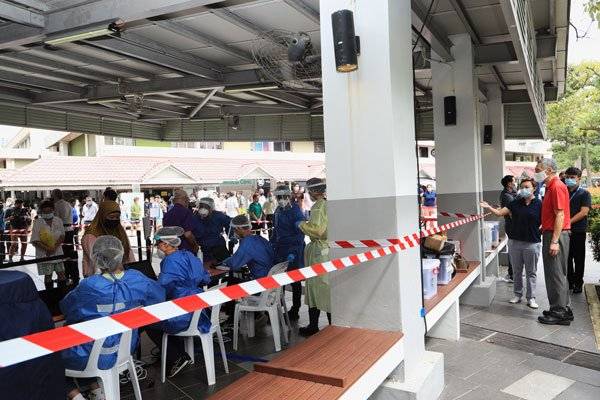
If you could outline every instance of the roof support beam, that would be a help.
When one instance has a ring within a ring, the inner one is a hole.
[[[73,93],[78,96],[82,92],[83,88],[76,86],[66,84],[55,81],[39,78],[32,76],[27,76],[12,72],[4,71],[0,75],[0,80],[5,81],[12,82],[24,85],[36,87],[63,92]]]
[[[120,39],[115,38],[93,41],[85,41],[89,45],[107,50],[135,58],[157,65],[189,74],[199,76],[206,78],[217,79],[220,74],[207,65],[205,61],[186,53],[181,52],[164,45],[160,45],[134,34],[122,34]]]
[[[17,73],[22,73],[42,75],[43,79],[68,81],[72,84],[91,84],[95,83],[94,81],[66,74],[56,71],[52,71],[43,68],[27,65],[25,65],[7,60],[2,60],[0,63],[0,75],[2,75],[5,70]]]
[[[188,118],[192,118],[207,104],[210,99],[214,96],[218,89],[216,88],[211,90],[193,110],[189,113]]]
[[[19,7],[11,3],[1,0],[0,1],[0,18],[12,21],[21,24],[37,27],[44,28],[46,21],[43,15],[27,9],[25,8]]]
[[[112,0],[101,0],[90,3],[88,2],[56,12],[49,14],[47,18],[47,31],[50,33],[72,29],[79,26],[95,24],[115,18],[119,18],[126,22],[129,22],[146,19],[166,14],[198,9],[199,12],[203,7],[211,4],[220,2],[222,0],[154,0],[134,1]]]
[[[264,30],[243,18],[232,12],[226,8],[221,8],[210,11],[215,15],[246,31],[254,34],[259,37],[264,37]]]
[[[519,90],[508,90],[502,91],[502,104],[517,104],[521,103],[525,104],[530,104],[531,100],[527,90],[525,89]],[[547,101],[553,101],[557,100],[558,88],[556,87],[546,86],[548,87],[544,87],[545,99]]]
[[[490,44],[481,44],[475,47],[475,63],[480,65],[487,64],[491,64],[514,63],[518,62],[517,55],[512,42],[502,42]],[[539,36],[536,38],[537,46],[537,59],[548,59],[553,58],[555,54],[556,38],[555,36]]]
[[[432,50],[445,61],[454,61],[450,49],[452,45],[448,38],[431,20],[431,16],[427,16],[427,10],[423,8],[423,7],[419,0],[411,0],[412,14],[412,24],[419,32],[423,26],[422,36],[429,44]]]
[[[132,77],[140,77],[148,79],[154,79],[155,75],[146,71],[142,71],[117,64],[107,61],[103,59],[82,54],[73,51],[69,51],[69,49],[58,48],[51,50],[36,48],[31,50],[31,52],[43,56],[51,55],[60,57],[69,60],[81,62],[93,66],[97,66],[112,72],[113,73],[107,72],[108,74],[116,76],[124,75],[128,75]],[[77,68],[87,68],[85,66]]]
[[[43,33],[43,29],[39,27],[32,27],[15,23],[0,28],[0,49],[5,49],[42,40],[45,36]]]
[[[313,9],[301,0],[283,0],[286,4],[292,7],[316,24],[320,24],[320,17],[318,12]]]
[[[40,93],[34,97],[34,103],[39,104],[48,104],[69,102],[86,101],[90,99],[97,100],[119,98],[125,95],[132,94],[155,94],[195,90],[208,90],[230,85],[253,84],[264,83],[254,71],[249,70],[229,73],[225,75],[223,80],[217,81],[194,76],[188,76],[180,78],[171,78],[142,82],[130,82],[120,85],[104,85],[90,86],[83,90],[83,95],[67,94],[67,95],[55,92]]]
[[[29,103],[31,100],[31,96],[25,91],[18,90],[9,88],[4,88],[0,87],[0,99],[21,102]]]
[[[200,119],[208,119],[219,118],[223,116],[235,115],[239,116],[260,115],[275,115],[298,114],[310,114],[310,110],[299,110],[295,108],[291,108],[287,111],[280,108],[271,108],[267,105],[263,105],[263,108],[240,106],[226,106],[219,108],[205,108],[193,118],[193,120]]]
[[[170,31],[176,34],[198,42],[206,44],[219,50],[226,54],[239,58],[250,63],[255,63],[252,57],[249,53],[233,47],[213,37],[197,31],[179,23],[167,21],[159,21],[155,24],[162,28]]]
[[[291,105],[295,107],[307,109],[310,105],[310,101],[307,99],[300,96],[281,91],[271,90],[262,90],[260,91],[252,91],[253,94],[283,103]]]
[[[101,73],[97,71],[91,71],[83,67],[79,67],[39,57],[33,56],[28,52],[23,52],[19,53],[12,53],[0,54],[0,60],[18,61],[25,64],[42,68],[46,68],[50,70],[58,70],[64,73],[68,73],[88,79],[114,82],[118,81],[113,76]]]

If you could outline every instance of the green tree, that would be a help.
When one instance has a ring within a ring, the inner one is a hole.
[[[547,105],[547,129],[550,139],[553,143],[553,152],[562,169],[571,165],[580,160],[583,167],[589,164],[591,170],[600,171],[600,62],[585,62],[578,65],[569,67],[564,95],[557,102]]]
[[[591,18],[600,23],[600,0],[588,0],[585,5],[584,7],[586,11],[590,14]]]

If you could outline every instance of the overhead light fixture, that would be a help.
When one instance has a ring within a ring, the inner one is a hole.
[[[235,93],[251,91],[268,90],[276,89],[280,88],[278,86],[273,84],[268,84],[270,85],[241,85],[229,87],[226,87],[223,91],[223,92],[228,93]]]
[[[331,14],[336,70],[339,72],[345,73],[354,71],[358,69],[358,55],[360,55],[360,42],[359,37],[355,35],[353,16],[352,11],[346,9],[335,12]]]
[[[123,20],[110,20],[102,23],[85,26],[75,30],[71,30],[67,32],[62,32],[51,36],[43,42],[49,45],[57,45],[79,41],[112,34],[116,32],[119,32],[123,25]]]
[[[88,99],[87,102],[89,104],[98,104],[116,102],[127,102],[127,98],[124,96],[113,96],[115,97],[110,97],[96,98]]]

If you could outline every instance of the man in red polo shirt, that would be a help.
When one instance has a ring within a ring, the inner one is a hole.
[[[550,306],[549,310],[543,312],[543,316],[538,317],[539,323],[555,325],[569,325],[573,318],[573,314],[570,308],[569,289],[567,277],[567,269],[570,239],[570,203],[568,189],[560,180],[557,175],[557,163],[552,159],[544,159],[536,165],[535,180],[539,183],[545,183],[546,189],[542,207],[542,237],[543,247],[542,251],[546,288]]]

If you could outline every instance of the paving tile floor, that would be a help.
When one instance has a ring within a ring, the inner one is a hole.
[[[540,260],[537,272],[537,281],[536,298],[540,308],[536,310],[530,309],[525,302],[514,305],[507,303],[513,296],[513,284],[501,281],[496,282],[497,293],[490,307],[477,307],[465,305],[460,305],[461,322],[475,326],[564,346],[589,352],[600,353],[596,342],[587,304],[584,293],[571,295],[571,305],[576,319],[568,326],[549,326],[538,323],[537,319],[543,309],[549,309],[546,291],[543,267]],[[590,247],[586,256],[586,267],[584,279],[586,283],[598,283],[600,278],[600,263],[594,261]],[[506,267],[501,267],[501,276],[506,276]]]

